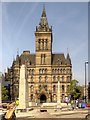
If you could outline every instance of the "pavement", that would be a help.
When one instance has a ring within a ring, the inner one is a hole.
[[[67,116],[71,116],[69,115],[76,116],[78,113],[78,117],[80,113],[80,117],[81,115],[83,119],[83,115],[85,117],[88,113],[88,109],[77,109],[69,111],[70,110],[59,110],[55,111],[57,110],[53,111],[55,110],[50,110],[46,112],[40,112],[40,109],[36,109],[26,112],[20,112],[16,113],[16,117],[17,119],[20,118],[54,118],[58,117],[59,118],[61,116],[65,116],[63,117]],[[4,113],[0,112],[0,118],[1,116],[1,115]]]
[[[38,110],[36,109],[28,112],[22,112],[16,113],[16,117],[19,118],[23,117],[36,118],[55,118],[57,116],[64,115],[68,115],[79,114],[83,114],[87,115],[88,114],[88,110],[84,109],[80,109],[68,111],[60,111],[62,110],[54,111],[40,112],[39,108]]]

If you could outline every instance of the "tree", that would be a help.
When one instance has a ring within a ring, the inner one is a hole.
[[[2,100],[4,101],[8,99],[8,91],[3,85],[2,87]]]
[[[75,100],[80,98],[81,94],[81,86],[78,85],[79,82],[76,80],[72,80],[70,83],[70,87],[71,99]]]

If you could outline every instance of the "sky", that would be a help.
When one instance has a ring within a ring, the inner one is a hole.
[[[72,62],[72,79],[77,79],[81,85],[84,84],[85,62],[88,61],[88,3],[86,2],[45,2],[46,15],[48,20],[49,26],[52,26],[53,30],[53,50],[52,48],[53,53],[64,53],[66,57],[68,51],[70,55]],[[40,2],[13,2],[15,3],[7,2],[8,3],[3,2],[2,5],[2,34],[0,38],[2,38],[2,43],[0,46],[0,62],[1,66],[0,71],[4,72],[6,68],[11,66],[14,58],[16,57],[17,51],[19,51],[19,55],[21,55],[22,54],[24,50],[30,50],[30,53],[35,53],[35,34],[34,36],[36,26],[38,26],[40,21],[41,13],[42,15],[43,5],[44,3]]]

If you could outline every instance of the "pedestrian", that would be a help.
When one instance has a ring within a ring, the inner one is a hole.
[[[16,106],[20,105],[19,104],[19,99],[17,98],[16,102]]]

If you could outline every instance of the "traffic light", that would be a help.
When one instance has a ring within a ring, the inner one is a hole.
[[[90,81],[88,84],[88,101],[90,101]]]

